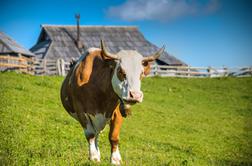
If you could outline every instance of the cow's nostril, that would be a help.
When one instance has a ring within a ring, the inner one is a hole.
[[[134,104],[135,103],[142,102],[143,95],[142,92],[129,91],[129,98],[127,100],[128,103],[133,103]]]
[[[135,91],[130,91],[130,98],[137,99],[141,98],[142,97],[142,93],[134,92]]]
[[[130,98],[133,98],[133,95],[131,91],[130,94]]]

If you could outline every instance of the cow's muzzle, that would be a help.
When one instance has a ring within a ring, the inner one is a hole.
[[[137,103],[141,103],[143,100],[143,94],[140,90],[140,92],[133,91],[129,91],[128,98],[124,100],[126,103],[134,104]]]
[[[121,99],[120,97],[120,111],[123,117],[126,117],[131,114],[131,113],[130,109],[131,105],[142,102],[143,98],[143,94],[140,90],[140,92],[129,91],[128,96],[127,98]]]

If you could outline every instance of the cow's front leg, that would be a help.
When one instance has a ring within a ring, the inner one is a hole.
[[[100,153],[98,145],[98,134],[97,134],[91,130],[90,131],[89,125],[87,125],[87,129],[85,131],[85,135],[87,140],[89,144],[89,159],[92,161],[100,162]]]
[[[100,152],[97,142],[97,138],[98,136],[94,137],[89,139],[89,158],[91,161],[95,161],[100,162]]]
[[[123,120],[123,118],[120,112],[119,107],[117,107],[113,114],[110,124],[109,140],[111,145],[111,164],[118,165],[122,164],[121,163],[121,156],[119,150],[119,145],[118,147],[119,141],[119,136],[120,130]]]

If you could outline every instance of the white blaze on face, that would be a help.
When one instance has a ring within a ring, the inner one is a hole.
[[[143,71],[142,61],[143,59],[142,55],[135,51],[128,51],[122,50],[124,51],[121,51],[117,54],[120,58],[119,62],[116,67],[115,70],[112,80],[112,83],[114,91],[116,92],[119,97],[125,100],[135,100],[139,102],[142,102],[143,97],[143,93],[141,91],[141,82],[140,78]],[[122,81],[118,79],[117,72],[120,67],[123,69],[126,75],[126,79]],[[138,96],[134,98],[130,93],[131,92],[138,95],[132,95],[134,96]]]

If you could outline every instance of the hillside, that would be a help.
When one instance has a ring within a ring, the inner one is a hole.
[[[248,165],[252,165],[252,78],[193,79],[163,78],[146,78],[143,82],[142,89],[145,95],[144,102],[133,107],[131,116],[125,119],[122,129],[120,149],[124,165]],[[88,145],[79,124],[65,112],[59,99],[59,91],[63,77],[40,77],[11,73],[0,73],[0,165],[94,165],[87,160]],[[108,137],[108,128],[100,135],[100,147],[102,158],[101,165],[109,165],[110,151]]]

